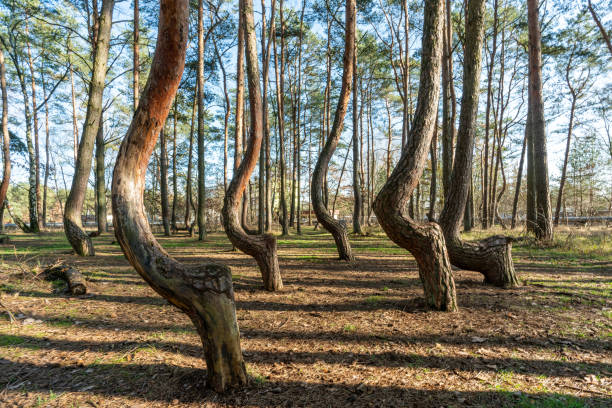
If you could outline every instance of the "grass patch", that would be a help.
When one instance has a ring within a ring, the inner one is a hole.
[[[382,296],[376,295],[371,296],[367,297],[365,301],[368,303],[373,304],[380,303],[378,302],[384,301],[385,298]]]
[[[74,322],[68,319],[54,319],[56,320],[52,320],[48,321],[48,324],[54,327],[65,328],[70,327],[74,325]]]
[[[3,347],[16,345],[20,344],[24,342],[24,339],[18,336],[10,335],[0,335],[0,347]]]
[[[522,395],[515,406],[518,408],[585,408],[589,406],[586,403],[575,397],[567,395],[550,395],[537,398],[529,397]]]

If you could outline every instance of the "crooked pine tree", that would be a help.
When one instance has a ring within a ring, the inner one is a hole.
[[[184,265],[169,256],[159,244],[153,235],[144,212],[143,197],[147,165],[179,85],[184,68],[189,28],[189,0],[161,0],[157,43],[149,76],[127,134],[121,145],[114,170],[112,185],[112,197],[113,219],[116,237],[129,262],[154,290],[189,316],[196,328],[202,341],[207,368],[208,385],[220,392],[232,387],[238,387],[247,384],[247,376],[240,345],[239,331],[236,316],[231,272],[229,268],[220,264]]]

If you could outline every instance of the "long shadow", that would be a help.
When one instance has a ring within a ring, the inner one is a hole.
[[[105,294],[98,294],[91,293],[77,297],[76,298],[84,300],[89,300],[105,302],[115,302],[119,303],[148,305],[159,306],[165,306],[169,305],[168,301],[161,297],[137,296],[128,296]],[[75,298],[75,296],[57,293],[58,294],[49,293],[38,291],[22,291],[19,293],[23,296],[38,298]]]
[[[124,285],[134,285],[143,286],[148,284],[143,280],[139,280],[133,279],[135,280],[115,279],[103,279],[91,277],[86,277],[86,281],[90,282],[99,283],[121,284]],[[137,278],[136,275],[135,278]]]
[[[475,357],[473,356],[461,357],[442,355],[421,355],[412,353],[392,352],[371,353],[329,352],[309,352],[245,350],[245,361],[270,364],[281,363],[315,364],[321,362],[332,364],[350,365],[355,364],[377,367],[410,367],[452,371],[457,370],[469,372],[488,372],[511,371],[518,374],[528,374],[567,377],[583,376],[587,374],[600,375],[607,372],[612,372],[612,365],[603,363],[580,363],[563,361],[516,358]],[[13,337],[14,347],[38,350],[55,350],[75,352],[89,351],[99,353],[113,352],[118,353],[136,352],[142,348],[153,348],[197,358],[203,358],[202,347],[197,344],[190,344],[182,342],[160,341],[135,341],[113,342],[61,340],[44,340],[30,336]]]
[[[99,364],[91,368],[53,364],[36,365],[0,359],[0,368],[4,375],[0,381],[0,385],[8,390],[19,389],[15,393],[52,390],[57,394],[65,392],[88,392],[96,395],[138,397],[156,401],[170,402],[176,399],[180,402],[204,404],[210,402],[236,406],[277,407],[282,400],[289,403],[281,405],[314,407],[343,406],[360,407],[364,406],[397,407],[411,406],[418,407],[447,406],[459,404],[466,406],[515,406],[526,401],[551,400],[577,402],[590,407],[609,406],[610,399],[605,397],[574,397],[557,393],[543,394],[521,393],[516,394],[502,391],[458,391],[439,389],[419,389],[411,387],[385,386],[367,386],[362,384],[287,381],[268,380],[264,382],[252,382],[250,386],[221,395],[212,392],[205,388],[206,370],[162,364]]]
[[[601,264],[597,264],[581,263],[580,265],[572,266],[563,266],[547,264],[541,264],[522,262],[515,262],[515,268],[519,271],[526,271],[539,273],[556,274],[571,274],[579,275],[584,273],[595,274],[601,276],[612,276],[612,268],[610,265],[606,266],[601,266]]]
[[[559,351],[566,347],[598,353],[612,350],[612,343],[606,340],[565,338],[556,336],[515,338],[503,336],[484,336],[482,343],[474,343],[473,338],[481,335],[477,333],[468,335],[464,334],[438,335],[407,335],[399,333],[370,334],[359,332],[347,332],[340,329],[336,330],[318,330],[314,332],[285,329],[265,329],[250,327],[245,322],[250,319],[243,319],[238,315],[241,325],[241,335],[246,338],[256,339],[293,340],[306,340],[338,342],[357,344],[386,343],[393,343],[434,347],[438,344],[466,347],[483,347],[500,346],[520,348],[533,348]],[[169,331],[174,332],[188,332],[195,333],[195,329],[191,323],[182,324],[175,322],[161,323],[143,323],[134,321],[102,320],[90,319],[79,317],[80,327],[84,327],[90,330],[113,330],[149,332]],[[47,316],[34,314],[30,316],[35,319],[46,320],[53,323]],[[177,317],[182,315],[177,311]]]

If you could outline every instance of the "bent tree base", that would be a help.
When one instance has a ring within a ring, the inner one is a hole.
[[[353,261],[355,260],[350,243],[347,231],[344,226],[330,216],[326,210],[317,214],[318,221],[326,230],[332,234],[335,242],[340,260],[349,261]]]
[[[95,254],[94,246],[90,237],[81,227],[67,217],[64,217],[64,227],[66,236],[68,240],[72,247],[79,256],[94,256]]]
[[[161,0],[158,39],[149,77],[131,125],[118,153],[113,175],[112,194],[113,223],[116,237],[128,261],[155,291],[189,316],[196,327],[202,341],[208,370],[208,385],[219,393],[231,387],[240,387],[247,383],[248,379],[240,347],[239,331],[236,316],[231,271],[225,266],[211,263],[198,266],[184,265],[174,259],[159,245],[152,232],[144,211],[143,200],[146,170],[158,136],[168,116],[170,105],[176,94],[184,67],[189,28],[189,2],[185,0]]]
[[[498,287],[507,288],[513,288],[519,286],[519,282],[514,267],[511,254],[512,246],[512,238],[498,235],[481,240],[477,242],[471,242],[463,241],[458,238],[448,239],[447,242],[451,263],[457,267],[482,273],[485,278],[484,282]]]
[[[207,385],[216,391],[221,392],[229,388],[240,387],[248,383],[245,366],[240,346],[239,331],[236,321],[235,306],[232,296],[210,290],[200,290],[199,295],[189,306],[188,314],[195,326],[202,341],[207,369]],[[231,274],[230,269],[221,265],[209,264],[204,267],[209,275],[212,272],[220,277],[222,281],[231,282]]]
[[[380,205],[376,205],[382,202],[377,199],[375,203],[375,211],[383,228],[390,239],[401,247],[409,251],[414,257],[418,265],[420,279],[423,285],[425,299],[427,306],[435,310],[453,312],[458,310],[454,280],[443,233],[438,224],[434,223],[419,224],[397,212],[389,213],[381,217]]]

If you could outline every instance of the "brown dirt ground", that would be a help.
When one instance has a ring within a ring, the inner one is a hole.
[[[612,406],[612,364],[611,327],[612,259],[552,260],[544,253],[516,249],[515,264],[525,286],[510,291],[482,285],[480,274],[456,270],[455,275],[460,312],[451,314],[426,310],[414,259],[381,236],[352,238],[359,260],[348,264],[337,260],[330,235],[309,231],[305,237],[280,240],[279,258],[286,289],[276,294],[261,290],[259,273],[252,258],[233,252],[220,232],[203,244],[186,237],[159,238],[172,255],[185,262],[212,260],[230,265],[235,279],[237,314],[242,335],[242,346],[252,383],[247,388],[221,395],[205,389],[205,372],[201,344],[189,319],[155,293],[130,267],[110,234],[96,238],[97,257],[81,259],[72,255],[60,232],[39,236],[11,235],[15,248],[4,244],[0,269],[1,303],[18,317],[18,323],[10,323],[5,309],[0,310],[0,407],[44,406],[57,407],[276,407],[331,407],[360,406],[381,407],[522,406],[527,407]],[[34,278],[36,270],[59,259],[78,267],[87,277],[89,293],[81,297],[68,296],[61,285]]]

